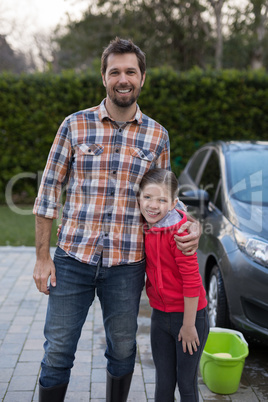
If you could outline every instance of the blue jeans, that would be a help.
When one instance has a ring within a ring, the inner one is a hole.
[[[107,369],[111,375],[120,377],[133,371],[135,362],[136,348],[137,319],[141,294],[144,284],[145,262],[106,268],[101,265],[95,266],[82,263],[70,257],[61,249],[57,248],[54,257],[57,283],[56,287],[50,286],[50,291],[44,332],[46,340],[44,344],[45,353],[41,365],[40,384],[45,387],[68,383],[79,338],[90,307],[95,297],[96,291],[101,303],[107,345],[105,355],[107,359]]]
[[[182,347],[182,343],[178,341],[178,336],[183,320],[183,313],[176,312],[168,313],[153,309],[151,320],[151,340],[152,354],[156,369],[156,377],[155,402],[174,402],[174,396],[176,384],[178,384],[181,400],[183,402],[195,402],[199,400],[198,395],[198,373],[199,363],[209,332],[209,325],[207,309],[203,309],[197,312],[196,321],[196,328],[198,333],[200,344],[198,351],[190,355],[188,351],[184,353]]]

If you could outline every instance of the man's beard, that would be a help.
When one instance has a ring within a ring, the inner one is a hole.
[[[130,99],[126,100],[123,100],[117,99],[115,96],[112,100],[115,105],[119,107],[124,107],[122,108],[127,107],[125,108],[129,107],[136,102],[136,99],[133,95]]]
[[[135,97],[135,95],[133,92],[132,95],[129,99],[118,99],[116,95],[114,95],[114,93],[109,92],[108,95],[113,103],[117,106],[119,107],[126,108],[132,106],[137,100],[140,94],[141,90],[141,88],[139,88],[138,93]]]

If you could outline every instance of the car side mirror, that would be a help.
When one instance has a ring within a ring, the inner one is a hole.
[[[191,190],[179,192],[179,198],[184,204],[189,206],[198,207],[200,210],[200,214],[202,215],[206,214],[206,213],[210,199],[209,200],[209,195],[207,191],[199,189],[195,189],[197,190]]]

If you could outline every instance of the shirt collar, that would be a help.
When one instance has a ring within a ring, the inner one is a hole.
[[[98,113],[100,121],[103,121],[104,119],[108,119],[112,121],[114,121],[108,113],[107,108],[106,110],[105,103],[106,99],[107,98],[103,99],[99,107],[99,113]],[[134,122],[138,123],[136,124],[141,124],[142,122],[142,113],[138,105],[137,103],[137,105],[136,114],[132,120],[129,121]]]

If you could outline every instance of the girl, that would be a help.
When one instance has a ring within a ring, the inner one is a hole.
[[[198,402],[198,370],[200,358],[209,332],[208,318],[206,308],[206,296],[198,266],[196,253],[192,256],[185,256],[177,249],[174,236],[180,226],[187,221],[185,213],[175,209],[177,202],[178,183],[175,174],[163,169],[154,169],[149,171],[143,176],[138,197],[141,212],[146,221],[145,233],[146,272],[147,276],[146,290],[152,310],[151,325],[151,343],[153,359],[156,369],[156,379],[155,402],[173,402],[176,382],[178,385],[182,402]]]

